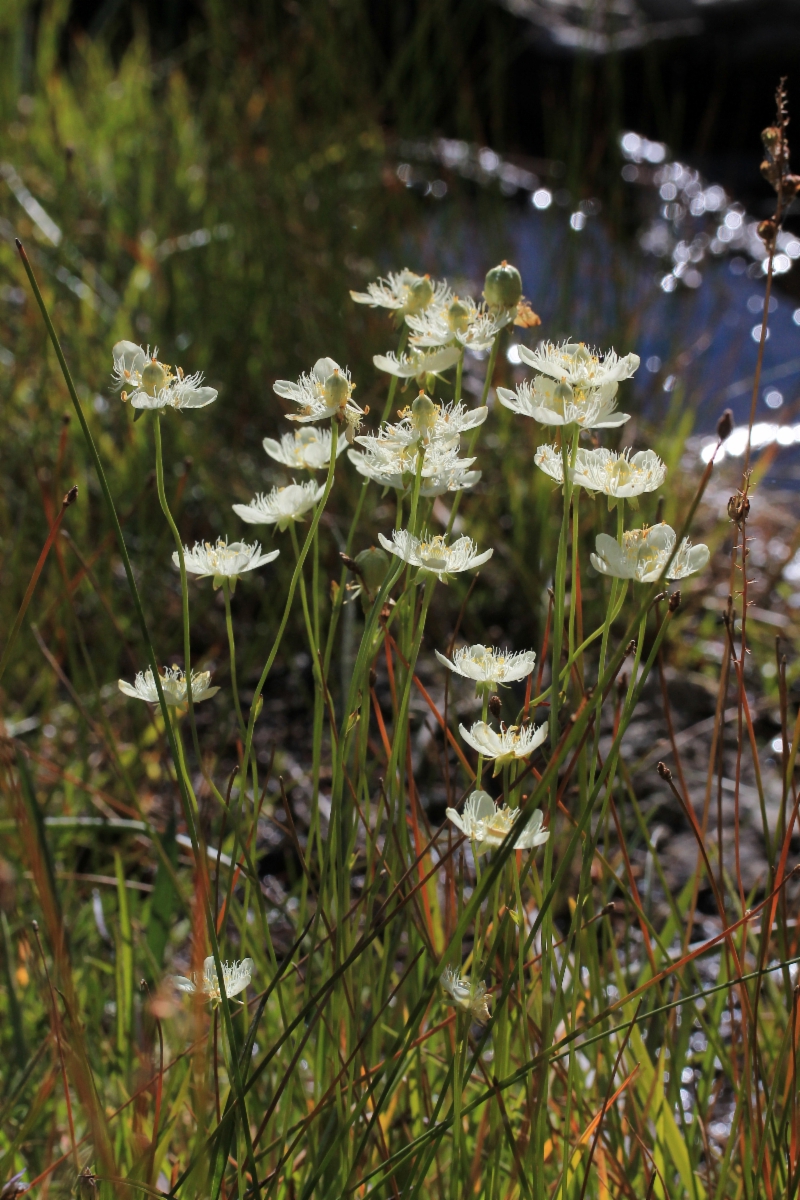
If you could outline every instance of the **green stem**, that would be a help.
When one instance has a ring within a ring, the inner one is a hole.
[[[293,573],[280,625],[254,693],[248,722],[243,763],[248,762],[252,741],[259,700],[278,651],[286,627],[305,558],[311,545],[332,488],[335,470],[337,442],[339,429],[335,420],[332,425],[331,455],[325,489],[316,510]]]
[[[168,504],[164,483],[163,458],[161,431],[161,412],[155,409],[153,416],[157,490],[160,506],[170,528],[175,542],[181,581],[182,613],[184,652],[184,670],[186,679],[188,708],[193,746],[198,763],[202,764],[202,759],[196,725],[192,684],[190,624],[188,586],[184,549],[181,537]]]
[[[222,587],[225,604],[226,624],[229,648],[231,683],[235,708],[242,739],[246,737],[246,728],[241,709],[237,681],[236,658],[234,635],[231,612],[231,603],[230,586],[228,578],[223,578]]]

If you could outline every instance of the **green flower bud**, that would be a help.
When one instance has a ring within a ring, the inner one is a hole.
[[[415,280],[408,288],[408,297],[405,308],[407,313],[417,313],[426,309],[433,299],[434,291],[429,276],[426,275]]]
[[[522,283],[519,271],[504,260],[501,264],[491,269],[486,276],[484,288],[484,296],[489,306],[493,308],[503,308],[508,309],[516,307],[522,295]]]
[[[148,395],[155,397],[167,385],[168,379],[167,373],[159,362],[155,360],[148,361],[141,374],[142,388]]]
[[[337,369],[330,375],[326,379],[323,386],[324,393],[326,398],[330,404],[340,407],[346,403],[349,397],[349,385],[346,377]]]
[[[454,333],[461,332],[465,332],[469,325],[470,309],[456,296],[447,309],[446,318],[449,327]]]
[[[390,566],[389,556],[382,548],[373,546],[360,552],[355,558],[355,562],[358,566],[363,586],[370,600],[375,596],[385,579]],[[368,597],[362,593],[362,604]],[[365,609],[368,604],[364,603]]]

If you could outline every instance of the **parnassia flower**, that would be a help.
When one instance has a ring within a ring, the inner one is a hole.
[[[584,392],[618,383],[631,377],[639,367],[640,359],[634,352],[620,358],[613,349],[601,355],[595,350],[588,348],[582,343],[565,342],[560,344],[545,342],[532,351],[521,344],[518,348],[520,359],[540,374],[548,376],[559,382],[566,382],[574,389]]]
[[[212,577],[214,589],[220,587],[224,579],[229,579],[232,591],[239,576],[273,561],[280,554],[279,550],[262,553],[260,543],[250,545],[243,542],[228,543],[226,539],[219,538],[216,543],[198,543],[190,550],[188,546],[184,547],[185,566],[187,571],[200,577]],[[178,554],[174,552],[172,557],[175,567],[179,566]]]
[[[510,410],[536,420],[542,424],[557,426],[576,424],[585,429],[618,427],[629,420],[629,414],[617,411],[615,397],[617,389],[617,383],[610,383],[583,391],[574,388],[567,382],[558,383],[544,376],[537,376],[532,385],[526,381],[513,390],[497,387],[497,396],[501,403]]]
[[[419,275],[405,268],[368,284],[367,292],[350,291],[351,298],[356,302],[375,308],[380,307],[394,311],[399,324],[407,314],[418,313],[433,304],[438,305],[442,304],[450,294],[450,290],[445,282],[432,281],[428,275]]]
[[[333,418],[347,426],[348,441],[352,440],[352,432],[358,427],[365,412],[352,400],[353,384],[348,371],[329,358],[320,358],[309,373],[303,373],[296,383],[283,380],[276,381],[272,387],[276,394],[301,406],[301,412],[287,414],[288,419],[304,423]]]
[[[619,453],[603,448],[591,450],[578,448],[572,474],[573,482],[591,492],[600,492],[611,498],[633,498],[659,488],[666,477],[667,467],[653,450],[642,451],[632,454],[629,448]],[[555,446],[544,445],[535,450],[534,461],[538,467],[559,483],[563,483],[563,462],[561,452]]]
[[[601,574],[644,583],[654,582],[662,576],[668,563],[672,561],[665,578],[672,580],[684,578],[702,570],[710,559],[709,547],[701,543],[693,547],[686,537],[675,554],[676,534],[668,524],[662,523],[650,527],[624,532],[621,543],[606,534],[599,534],[596,539],[596,553],[590,554],[592,565]]]
[[[490,1015],[485,984],[481,982],[474,984],[460,976],[453,968],[448,966],[444,970],[440,978],[441,985],[449,998],[446,1002],[470,1014],[475,1021],[484,1022],[490,1020]]]
[[[462,403],[437,404],[421,391],[411,405],[398,412],[399,420],[396,424],[385,424],[377,435],[363,435],[356,437],[355,442],[367,447],[373,444],[392,449],[405,448],[415,448],[421,443],[426,445],[435,444],[442,449],[458,448],[460,435],[483,424],[488,416],[488,406],[481,406],[470,410]]]
[[[421,473],[421,495],[429,496],[473,486],[481,477],[481,471],[469,471],[475,457],[459,458],[458,450],[433,441],[421,446],[394,444],[381,437],[368,435],[357,440],[365,447],[364,451],[349,450],[348,457],[359,473],[382,486],[405,490],[411,488],[418,468]],[[418,456],[422,451],[423,461],[419,465]]]
[[[425,532],[420,540],[407,530],[394,530],[391,541],[382,534],[377,535],[383,548],[411,565],[436,575],[440,581],[447,582],[447,576],[478,567],[492,557],[493,549],[478,553],[475,543],[467,536],[462,536],[448,546],[445,535],[428,536]]]
[[[498,807],[487,793],[479,790],[471,793],[460,815],[453,807],[446,810],[446,815],[453,824],[474,843],[478,855],[500,846],[517,821],[520,810],[506,806]],[[542,828],[543,818],[541,810],[535,809],[529,818],[514,844],[514,850],[529,850],[545,843],[549,837],[549,831]]]
[[[269,494],[257,494],[248,505],[233,504],[233,511],[249,524],[275,524],[281,530],[285,530],[292,521],[299,521],[318,502],[325,490],[324,485],[317,486],[316,482],[312,480],[301,484],[294,483],[284,487],[274,487]]]
[[[513,320],[514,313],[501,308],[491,313],[484,304],[478,304],[469,296],[454,296],[441,306],[432,305],[422,313],[408,316],[406,321],[411,331],[410,341],[413,346],[421,349],[454,346],[460,350],[462,347],[481,352],[490,349],[498,333]]]
[[[117,386],[122,392],[122,398],[129,400],[135,409],[160,409],[170,407],[177,410],[205,407],[217,398],[218,391],[202,384],[203,376],[200,372],[186,376],[181,369],[172,367],[158,360],[156,348],[152,353],[131,342],[123,340],[113,346],[113,377]]]
[[[464,647],[454,650],[451,661],[437,650],[436,655],[439,661],[455,673],[475,682],[479,690],[519,680],[528,676],[534,669],[536,658],[535,651],[508,652],[477,644],[469,647]]]
[[[494,775],[498,774],[502,767],[514,760],[529,757],[547,738],[547,725],[535,726],[529,725],[521,727],[513,726],[504,727],[499,733],[484,721],[478,721],[468,730],[463,724],[458,727],[465,741],[484,758],[494,761]]]
[[[164,698],[168,706],[177,706],[187,703],[187,685],[184,671],[176,666],[165,668],[160,678]],[[144,672],[138,672],[133,685],[122,679],[118,681],[119,690],[127,696],[154,704],[159,702],[153,671],[149,668]],[[193,702],[197,703],[213,696],[220,690],[218,686],[210,686],[211,673],[209,671],[197,672],[191,671],[191,694]]]
[[[298,468],[314,471],[329,467],[332,439],[331,430],[308,425],[283,435],[280,442],[270,438],[264,438],[262,444],[268,455],[276,461],[290,468]],[[345,439],[339,439],[337,446],[337,460],[346,447]]]
[[[381,355],[373,355],[373,363],[377,369],[401,379],[423,379],[428,375],[437,375],[455,365],[458,361],[461,352],[459,348],[451,346],[431,351],[415,350],[398,356],[394,351]]]
[[[169,976],[170,981],[177,990],[187,993],[200,993],[216,1008],[221,1002],[221,992],[214,957],[210,956],[204,960],[203,973],[199,980],[194,973],[190,978],[179,976]],[[254,960],[247,958],[240,962],[222,963],[223,984],[226,996],[230,999],[236,996],[250,984],[255,968]]]

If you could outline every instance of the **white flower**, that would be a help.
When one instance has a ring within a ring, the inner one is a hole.
[[[181,976],[169,976],[170,982],[181,992],[192,993],[201,992],[216,1008],[221,1002],[221,994],[215,962],[212,955],[204,960],[203,973],[199,982],[194,974],[189,978]],[[247,958],[240,962],[222,963],[223,982],[226,996],[232,999],[250,984],[255,968],[254,960]]]
[[[373,363],[377,369],[401,379],[422,378],[429,374],[438,374],[450,368],[458,362],[461,352],[459,348],[452,346],[429,352],[414,350],[399,356],[393,351],[386,354],[373,356]]]
[[[611,497],[630,498],[658,489],[664,481],[667,471],[665,464],[651,449],[631,455],[630,447],[619,453],[603,448],[591,450],[578,448],[572,474],[573,482],[592,492],[600,492]],[[563,463],[561,453],[555,446],[543,445],[538,448],[534,456],[535,464],[559,483],[563,483]]]
[[[115,344],[112,351],[114,364],[112,373],[117,386],[136,409],[158,409],[169,407],[179,410],[186,408],[202,408],[217,399],[218,391],[202,384],[203,376],[200,372],[188,376],[179,368],[175,369],[157,359],[157,349],[151,353],[131,342],[123,340]]]
[[[451,807],[446,810],[446,815],[457,828],[474,842],[478,855],[501,845],[517,820],[520,810],[507,807],[497,807],[494,801],[485,791],[474,791],[467,800],[461,814]],[[531,815],[514,844],[514,850],[532,849],[545,843],[549,837],[549,831],[542,829],[543,817],[541,810],[536,809]]]
[[[307,426],[282,435],[280,442],[270,438],[264,438],[262,443],[267,454],[275,460],[290,468],[300,468],[313,471],[329,466],[332,440],[332,433],[330,429],[321,429],[311,426]],[[339,439],[337,443],[337,459],[346,447],[345,439]]]
[[[303,373],[296,383],[279,379],[272,387],[279,396],[291,400],[302,407],[299,414],[288,414],[288,419],[304,423],[335,417],[348,425],[349,431],[358,427],[365,412],[351,400],[354,387],[348,371],[339,367],[335,361],[329,358],[320,358],[309,373]]]
[[[165,667],[164,673],[160,677],[164,698],[168,706],[177,706],[187,702],[187,687],[185,673],[180,667]],[[121,692],[129,697],[143,700],[153,704],[158,703],[158,695],[152,670],[148,668],[145,672],[137,672],[133,686],[124,680],[119,680],[118,685]],[[191,672],[191,692],[193,701],[197,703],[214,695],[219,691],[219,687],[210,685],[211,674],[207,671],[201,672]]]
[[[534,651],[505,652],[477,644],[470,647],[462,647],[454,651],[452,661],[436,650],[436,655],[439,661],[453,672],[476,682],[478,689],[519,680],[526,677],[534,670],[536,655]]]
[[[617,427],[629,420],[629,414],[616,411],[616,383],[606,383],[601,386],[583,391],[574,388],[567,382],[558,383],[544,376],[537,376],[532,386],[528,381],[520,384],[514,392],[502,387],[497,387],[497,397],[504,406],[521,415],[533,418],[543,424],[561,426],[575,423],[585,429]]]
[[[596,553],[590,554],[592,564],[599,573],[623,579],[632,579],[638,582],[649,583],[659,579],[673,555],[676,539],[675,531],[663,522],[655,526],[624,532],[622,543],[602,533],[596,537]],[[710,557],[708,547],[702,544],[694,546],[685,537],[666,575],[667,579],[681,579],[704,568]]]
[[[276,524],[279,530],[285,530],[291,521],[298,521],[319,501],[325,490],[325,485],[317,486],[316,481],[312,480],[301,484],[293,483],[287,486],[273,488],[269,494],[258,494],[248,505],[233,504],[233,511],[245,521],[251,524]]]
[[[468,731],[463,725],[459,726],[460,733],[466,742],[485,758],[495,762],[494,772],[495,776],[503,766],[514,760],[528,757],[547,739],[547,725],[537,727],[530,725],[522,727],[512,726],[504,727],[499,734],[485,721],[477,721]]]
[[[218,588],[224,578],[229,579],[233,588],[237,579],[240,575],[273,561],[280,553],[278,549],[262,554],[260,543],[250,545],[243,542],[228,543],[226,539],[219,538],[216,543],[198,543],[190,550],[188,546],[184,547],[185,564],[187,572],[203,577],[213,577],[213,587]],[[178,554],[174,551],[172,558],[175,565],[179,566]]]
[[[477,1021],[484,1022],[490,1020],[490,1013],[488,1007],[488,999],[485,986],[482,982],[474,985],[469,981],[462,978],[453,968],[448,966],[444,970],[440,978],[441,985],[449,997],[448,1003],[467,1012]]]
[[[458,447],[461,434],[484,423],[488,415],[488,405],[469,410],[463,403],[440,405],[431,401],[421,393],[414,402],[400,413],[400,420],[395,424],[385,424],[377,435],[360,435],[354,440],[365,447],[375,443],[392,448],[416,447],[421,442],[426,444],[435,443],[445,450]]]
[[[413,346],[423,348],[452,346],[454,342],[459,346],[482,352],[490,349],[499,331],[514,319],[515,311],[499,309],[491,313],[484,304],[478,304],[469,296],[462,297],[454,296],[440,306],[432,305],[420,314],[407,316],[406,321],[412,332],[410,339]]]
[[[445,582],[448,575],[462,572],[482,565],[493,555],[492,548],[479,554],[471,538],[463,535],[448,547],[444,534],[430,538],[426,533],[420,540],[407,530],[394,530],[391,541],[382,534],[377,535],[383,548],[411,565],[436,575],[440,581]]]
[[[468,471],[475,457],[463,459],[458,457],[458,451],[433,442],[422,448],[414,444],[408,446],[387,443],[382,437],[368,436],[357,439],[365,448],[364,452],[350,450],[347,455],[359,473],[382,486],[405,490],[412,486],[418,463],[418,455],[421,448],[423,455],[420,493],[426,496],[435,496],[446,492],[474,486],[481,477],[481,471]]]
[[[539,373],[570,384],[572,388],[584,392],[620,382],[633,376],[640,363],[639,356],[633,353],[620,357],[612,350],[606,352],[601,358],[597,351],[588,348],[582,343],[565,342],[560,344],[542,343],[534,352],[522,345],[518,347],[520,359]]]
[[[382,307],[394,311],[400,316],[420,312],[432,304],[441,305],[450,294],[450,290],[445,282],[433,282],[428,275],[421,276],[405,268],[399,272],[394,273],[369,284],[366,293],[351,291],[350,296],[356,302],[374,307]]]

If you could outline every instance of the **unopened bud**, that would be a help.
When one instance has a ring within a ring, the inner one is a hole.
[[[777,226],[774,220],[767,219],[760,222],[757,228],[758,235],[769,249],[774,245],[777,234]]]
[[[63,499],[62,503],[65,508],[73,504],[76,500],[78,496],[78,485],[73,485],[66,494]]]
[[[365,589],[372,596],[379,590],[386,577],[390,564],[388,555],[382,548],[372,546],[362,551],[355,558],[355,566],[364,584]]]
[[[522,295],[522,281],[519,271],[504,260],[501,264],[491,269],[486,275],[484,289],[484,296],[488,305],[492,308],[503,308],[508,309],[515,308]]]
[[[668,782],[672,782],[672,772],[663,761],[659,761],[657,765],[657,771],[661,778]]]
[[[678,611],[681,603],[681,594],[680,590],[676,590],[669,598],[668,606],[670,613],[674,613]]]
[[[502,701],[498,695],[492,695],[489,700],[488,705],[489,710],[495,718],[499,719],[502,711]]]
[[[733,429],[734,425],[732,410],[728,407],[721,415],[717,422],[716,431],[718,437],[722,442],[729,437]]]

